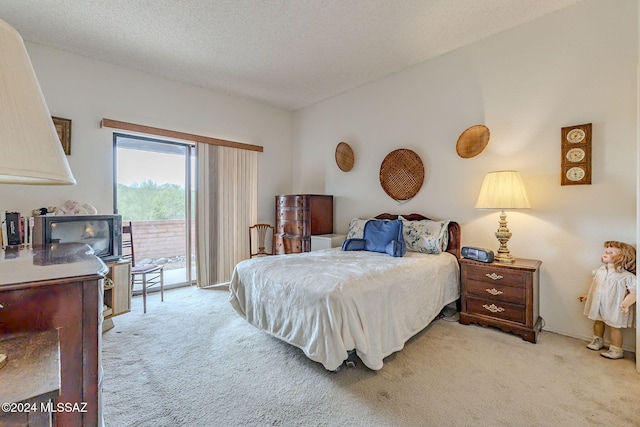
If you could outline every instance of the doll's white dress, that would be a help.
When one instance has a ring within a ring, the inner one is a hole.
[[[609,270],[606,266],[603,266],[593,271],[594,277],[588,293],[584,310],[584,314],[590,319],[603,321],[606,325],[616,328],[626,328],[633,327],[635,318],[633,306],[630,308],[629,313],[625,315],[621,311],[620,305],[627,294],[627,291],[636,291],[636,276],[625,270]]]

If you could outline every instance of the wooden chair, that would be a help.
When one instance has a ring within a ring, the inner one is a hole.
[[[132,225],[130,221],[122,226],[122,258],[130,260],[132,264],[131,273],[131,278],[132,292],[135,284],[140,284],[142,288],[143,302],[143,308],[145,314],[146,312],[146,307],[147,287],[153,286],[158,284],[160,285],[161,301],[164,301],[164,285],[163,266],[152,264],[146,264],[136,265],[135,256],[133,233]]]
[[[256,224],[249,227],[249,238],[250,258],[257,256],[266,256],[275,254],[274,247],[274,238],[275,228],[268,224]],[[253,252],[254,249],[252,235],[256,234],[257,252]],[[270,246],[270,253],[266,249],[268,243]]]

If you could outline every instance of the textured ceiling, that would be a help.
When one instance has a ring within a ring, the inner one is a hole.
[[[582,0],[194,0],[0,0],[0,17],[18,30],[25,40],[203,87],[246,96],[286,109],[295,110],[388,75],[575,3]]]

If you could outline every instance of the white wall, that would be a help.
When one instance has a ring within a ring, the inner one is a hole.
[[[420,212],[436,218],[454,219],[462,224],[462,244],[498,249],[494,235],[499,213],[473,210],[483,175],[491,170],[512,169],[520,171],[528,189],[532,210],[508,213],[509,227],[513,234],[509,247],[514,256],[542,260],[540,311],[547,330],[587,339],[592,335],[592,322],[582,315],[583,305],[576,298],[588,290],[591,270],[598,267],[605,239],[636,243],[636,69],[638,53],[637,1],[586,0],[581,3],[296,112],[294,138],[294,192],[333,194],[336,198],[335,228],[344,233],[351,218],[386,212],[401,213]],[[401,206],[386,195],[379,184],[379,167],[386,154],[397,148],[409,148],[420,154],[426,169],[425,183],[415,198]],[[593,123],[592,185],[560,186],[560,128],[583,123]],[[492,133],[487,149],[476,158],[462,159],[456,155],[455,144],[462,131],[475,124],[486,124]],[[350,144],[355,152],[355,166],[348,174],[339,170],[334,161],[334,149],[341,140]],[[634,331],[625,331],[625,349],[635,350]]]
[[[27,43],[27,48],[52,115],[72,119],[71,154],[68,159],[77,182],[76,186],[32,186],[0,185],[0,206],[1,210],[18,211],[28,215],[34,208],[60,205],[69,199],[94,205],[101,214],[113,212],[112,177],[112,150],[114,129],[100,128],[100,119],[107,118],[263,146],[265,151],[259,154],[259,221],[274,221],[274,194],[291,192],[292,175],[289,166],[292,162],[291,151],[292,113],[254,101],[187,85],[35,44]]]
[[[640,207],[640,84],[636,89],[636,145],[637,149],[636,156],[636,241],[640,241],[640,215],[637,214]],[[640,354],[640,328],[636,328],[636,354]],[[640,83],[640,63],[639,61],[636,70],[636,77]],[[640,325],[640,311],[636,310],[636,325]],[[636,357],[636,370],[640,373],[640,358]],[[638,12],[638,22],[640,22],[640,0],[637,0]],[[640,39],[638,41],[638,58],[640,61]],[[637,36],[640,38],[640,31],[637,31]]]

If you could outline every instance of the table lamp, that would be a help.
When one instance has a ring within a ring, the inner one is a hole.
[[[59,185],[76,183],[69,166],[42,92],[21,36],[9,25],[0,18],[0,184],[24,184]],[[6,363],[6,355],[0,353],[0,363]]]
[[[512,235],[507,226],[505,209],[528,209],[530,206],[524,183],[518,171],[499,171],[489,172],[484,178],[477,201],[475,205],[476,209],[501,209],[499,227],[495,234],[500,244],[495,260],[504,263],[512,263],[516,260],[511,255],[507,247],[507,243]]]
[[[33,184],[48,185],[75,184],[75,180],[70,169],[46,103],[22,39],[15,29],[0,19],[0,183],[15,184]]]

